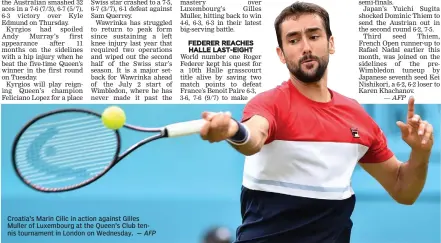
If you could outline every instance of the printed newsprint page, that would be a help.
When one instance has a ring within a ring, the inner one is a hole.
[[[273,242],[287,242],[271,239],[285,230],[294,233],[297,211],[306,212],[296,201],[264,202],[261,192],[293,198],[304,197],[312,200],[345,199],[355,193],[357,200],[355,210],[350,214],[353,225],[350,237],[354,243],[429,243],[440,242],[440,120],[441,0],[309,0],[305,2],[285,0],[1,0],[1,243],[140,242],[168,243],[227,242],[248,242],[260,238]],[[406,184],[425,184],[417,200],[411,203],[393,199],[376,179],[356,164],[368,152],[373,159],[382,147],[390,149],[399,161],[415,160],[415,151],[430,151],[429,163],[406,171],[415,181]],[[268,156],[268,150],[278,149],[279,144],[298,144],[306,139],[341,141],[346,136],[363,149],[342,152],[340,146],[331,151],[317,147],[286,147]],[[252,114],[265,118],[267,140],[258,151],[248,152],[233,143],[258,140],[247,120]],[[424,135],[415,136],[426,143],[411,143],[405,130],[416,116]],[[347,182],[348,194],[339,197],[337,192],[326,192],[326,186],[337,187]],[[321,206],[314,201],[311,216],[319,213]],[[255,221],[258,213],[262,221]]]

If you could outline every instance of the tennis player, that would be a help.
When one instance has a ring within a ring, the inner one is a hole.
[[[395,201],[401,204],[410,205],[416,201],[424,186],[433,142],[433,127],[414,112],[414,98],[409,98],[406,122],[397,121],[403,140],[412,148],[407,162],[400,162],[388,147],[386,138],[381,129],[358,102],[327,88],[327,66],[330,54],[334,53],[334,39],[331,32],[328,13],[323,7],[308,3],[296,2],[282,11],[275,22],[278,44],[277,53],[282,63],[286,65],[290,73],[289,79],[276,87],[259,94],[249,101],[245,108],[241,122],[232,119],[230,114],[204,112],[203,116],[208,122],[201,132],[201,137],[210,142],[228,141],[235,149],[246,156],[241,197],[241,208],[243,223],[236,231],[236,243],[345,243],[350,242],[352,223],[351,218],[356,200],[351,184],[351,176],[357,163],[379,182]]]

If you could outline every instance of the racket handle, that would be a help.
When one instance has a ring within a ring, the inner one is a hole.
[[[199,133],[204,125],[205,125],[206,121],[205,119],[200,119],[198,120],[189,121],[171,124],[165,127],[168,137],[176,137],[190,135],[194,134]]]

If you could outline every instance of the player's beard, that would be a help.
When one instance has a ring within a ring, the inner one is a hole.
[[[291,74],[297,79],[302,82],[307,83],[312,83],[320,81],[326,71],[329,60],[329,56],[325,56],[321,58],[309,54],[304,56],[296,63],[295,61],[290,61],[286,63],[288,69]],[[317,67],[316,67],[311,70],[305,72],[302,68],[302,63],[306,60],[313,60],[317,62]]]

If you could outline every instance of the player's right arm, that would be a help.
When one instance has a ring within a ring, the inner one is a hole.
[[[231,145],[234,148],[239,152],[247,156],[249,156],[259,152],[267,140],[269,133],[269,123],[267,119],[259,115],[254,115],[248,120],[241,124],[246,127],[249,133],[249,139],[246,143],[242,144],[234,144],[231,140],[227,140]]]
[[[260,151],[265,144],[270,142],[274,135],[276,127],[275,117],[276,109],[275,110],[274,96],[272,92],[264,92],[253,98],[245,107],[241,121],[237,121],[231,118],[231,114],[227,112],[225,113],[217,113],[203,112],[203,118],[208,121],[201,131],[201,137],[211,143],[225,140],[229,142],[229,144],[239,152],[247,156],[252,155]]]
[[[245,122],[241,123],[231,118],[231,114],[227,113],[214,113],[204,112],[202,117],[208,121],[201,131],[201,137],[211,143],[227,140],[231,146],[244,155],[249,156],[254,154],[260,151],[268,137],[269,123],[266,118],[258,115],[253,116]]]

